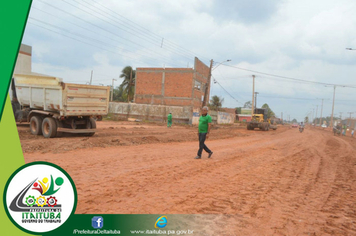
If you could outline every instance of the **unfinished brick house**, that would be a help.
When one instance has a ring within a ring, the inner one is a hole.
[[[190,68],[136,68],[135,93],[134,103],[140,104],[165,105],[170,106],[190,106],[192,109],[201,107],[209,74],[209,67],[197,58],[195,58],[194,69]],[[207,101],[209,101],[209,95],[207,95]]]

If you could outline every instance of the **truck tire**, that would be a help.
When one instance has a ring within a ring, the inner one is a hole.
[[[39,116],[32,116],[30,120],[30,132],[34,135],[41,135],[42,133],[42,118]]]
[[[56,136],[57,134],[57,124],[55,120],[51,117],[47,117],[43,120],[42,125],[42,132],[44,137],[47,138],[52,138]]]
[[[96,129],[96,122],[94,118],[89,118],[87,126],[88,129]],[[88,136],[92,136],[96,133],[95,132],[91,132],[84,135]]]

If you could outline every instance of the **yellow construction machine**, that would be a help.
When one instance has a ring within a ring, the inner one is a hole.
[[[254,114],[253,114],[250,122],[248,122],[247,127],[248,130],[254,130],[255,128],[259,128],[260,130],[267,131],[270,129],[276,130],[277,129],[277,125],[274,124],[274,121],[271,122],[271,120],[267,118],[267,109],[260,108],[256,108],[255,110],[254,108]]]

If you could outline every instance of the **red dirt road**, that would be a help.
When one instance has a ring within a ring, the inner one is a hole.
[[[138,125],[146,130],[142,135],[151,134],[153,142],[128,144],[128,138],[123,138],[125,145],[96,146],[95,142],[101,142],[108,137],[108,133],[96,135],[89,139],[93,147],[79,146],[84,137],[67,137],[56,140],[62,145],[55,145],[55,139],[45,140],[41,137],[34,139],[26,139],[27,135],[21,134],[23,127],[19,128],[23,148],[28,151],[24,153],[26,163],[34,161],[49,161],[61,166],[70,174],[76,184],[79,199],[76,213],[135,214],[229,214],[226,224],[238,235],[356,235],[356,140],[346,137],[334,137],[331,133],[313,128],[307,128],[302,134],[296,129],[282,127],[275,131],[248,131],[234,127],[224,127],[211,132],[212,139],[207,142],[208,147],[214,151],[212,158],[208,160],[206,152],[201,160],[194,160],[198,146],[197,138],[195,129],[187,127],[175,127],[168,131],[165,126]],[[29,147],[52,143],[52,150],[46,146],[38,150]],[[98,123],[99,129],[104,129],[116,122]],[[114,128],[109,132],[118,132],[123,130]],[[133,135],[127,126],[125,132]],[[69,147],[68,151],[63,149],[66,143]],[[167,134],[172,139],[167,141]]]

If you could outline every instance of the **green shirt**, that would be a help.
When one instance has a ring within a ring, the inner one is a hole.
[[[167,119],[169,120],[167,121],[171,121],[172,119],[172,114],[169,114]]]
[[[211,123],[212,121],[212,119],[210,115],[208,114],[205,116],[200,116],[199,121],[198,132],[201,133],[207,133],[208,131],[208,123]]]

